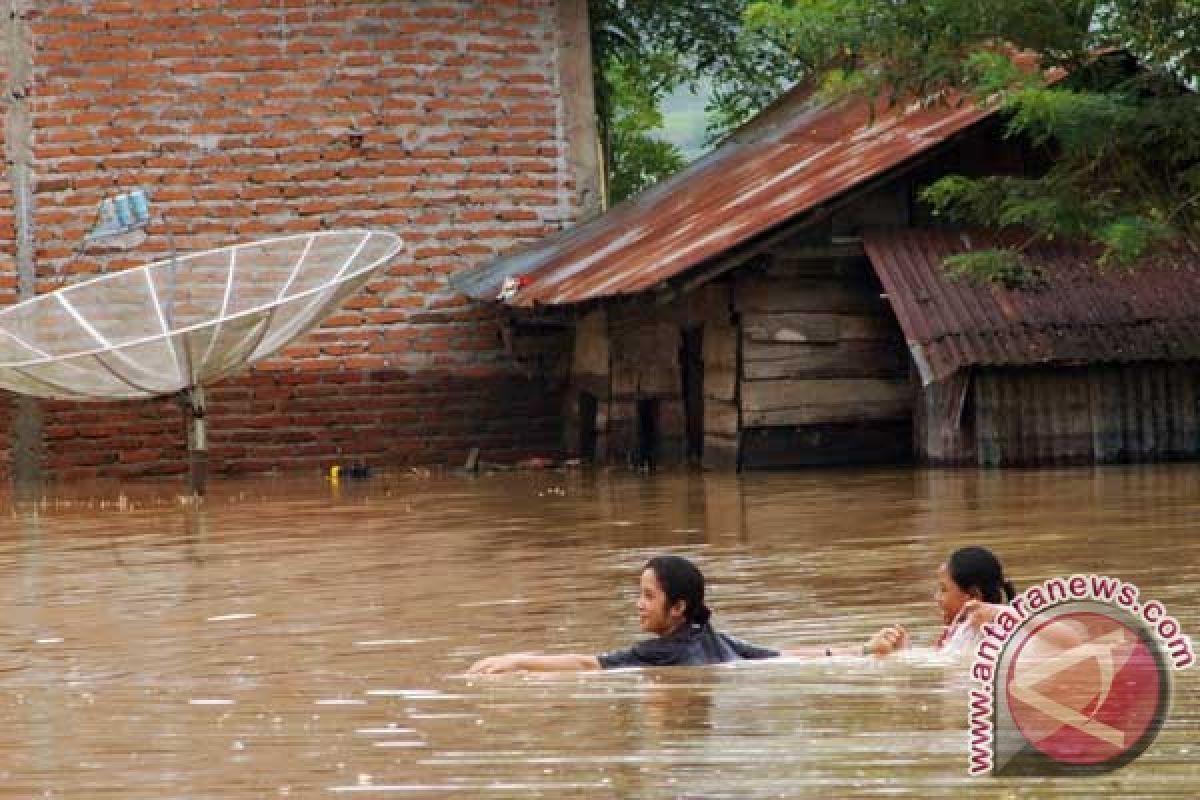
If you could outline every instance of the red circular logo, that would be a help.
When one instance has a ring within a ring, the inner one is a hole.
[[[1035,627],[1015,651],[1005,677],[1005,690],[1012,719],[1028,743],[1054,761],[1069,765],[1095,766],[1138,756],[1156,736],[1166,710],[1166,679],[1160,659],[1140,627],[1104,613],[1081,611],[1059,615]]]

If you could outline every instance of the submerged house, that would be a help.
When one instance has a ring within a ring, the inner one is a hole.
[[[861,101],[821,105],[798,88],[689,169],[602,216],[455,279],[456,286],[471,296],[507,303],[514,318],[572,327],[575,341],[563,421],[568,451],[602,462],[702,463],[712,467],[759,468],[841,463],[902,462],[993,466],[1193,459],[1200,451],[1200,255],[1185,247],[1176,257],[1133,273],[1096,270],[1094,251],[1063,245],[1028,253],[1045,278],[1036,288],[1012,289],[953,280],[941,267],[947,255],[985,245],[998,233],[947,229],[918,199],[918,190],[942,175],[1035,170],[1040,156],[1027,144],[1005,137],[997,111],[967,103],[891,109]]]

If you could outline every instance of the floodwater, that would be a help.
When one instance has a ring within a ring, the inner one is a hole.
[[[1122,577],[1163,602],[1199,642],[1200,467],[1171,467],[1004,472],[881,470],[746,475],[543,472],[468,477],[403,471],[334,487],[319,477],[216,482],[202,508],[181,501],[174,481],[127,486],[63,487],[34,502],[4,498],[0,548],[0,593],[7,611],[0,685],[0,798],[532,797],[1193,797],[1200,782],[1200,668],[1176,674],[1173,713],[1151,750],[1123,770],[1093,778],[968,778],[965,670],[932,658],[787,660],[719,667],[467,679],[462,673],[477,657],[515,650],[596,653],[638,638],[634,604],[638,569],[648,556],[667,551],[695,557],[706,572],[717,627],[759,644],[789,647],[861,640],[884,623],[905,622],[919,643],[930,643],[938,631],[932,600],[934,567],[956,546],[981,542],[999,551],[1019,587],[1057,575],[1093,571]]]

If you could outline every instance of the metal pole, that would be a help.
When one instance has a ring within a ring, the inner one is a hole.
[[[208,453],[206,411],[206,399],[203,387],[194,387],[185,391],[185,412],[188,416],[188,452],[190,487],[194,496],[203,496],[206,491],[208,464]]]

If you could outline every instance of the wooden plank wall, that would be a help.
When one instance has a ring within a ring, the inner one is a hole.
[[[972,383],[977,463],[983,466],[1020,466],[1095,463],[1126,463],[1198,459],[1200,455],[1200,365],[1192,363],[1147,363],[1066,368],[982,370]]]
[[[919,458],[923,463],[947,466],[974,464],[977,458],[974,413],[972,402],[973,377],[967,370],[961,370],[945,380],[921,388],[915,374],[913,378],[916,407],[913,414],[915,447]]]
[[[738,400],[738,359],[739,329],[730,318],[727,304],[724,314],[714,313],[704,324],[703,337],[704,387],[703,397],[704,411],[704,439],[703,464],[707,469],[736,469],[738,465],[741,421]]]
[[[651,307],[611,308],[609,333],[612,349],[612,390],[609,420],[610,460],[625,461],[638,455],[638,402],[651,399],[657,403],[655,462],[660,465],[675,464],[682,460],[685,432],[682,392],[682,375],[679,357],[680,337],[679,323],[668,313],[662,313]]]
[[[686,448],[686,426],[681,353],[683,330],[700,328],[703,338],[703,425],[705,432],[705,466],[736,467],[738,435],[737,379],[737,329],[731,319],[731,296],[729,284],[717,281],[664,304],[658,297],[640,298],[611,303],[580,316],[576,323],[570,387],[565,410],[565,435],[569,452],[577,456],[581,439],[579,397],[584,391],[597,399],[595,459],[601,463],[626,463],[638,454],[638,401],[652,400],[657,408],[657,464],[672,465],[683,462]]]
[[[599,463],[607,460],[609,451],[608,428],[611,388],[610,349],[607,310],[599,309],[585,314],[576,321],[569,389],[565,402],[564,423],[567,452],[573,456],[580,456],[581,428],[583,422],[580,418],[580,396],[584,392],[596,399],[595,438],[595,458]]]
[[[764,274],[743,276],[735,286],[735,306],[741,321],[741,373],[739,405],[743,432],[742,465],[748,467],[905,460],[911,452],[911,417],[914,393],[909,381],[903,336],[863,258],[788,258],[786,253],[776,256]]]

